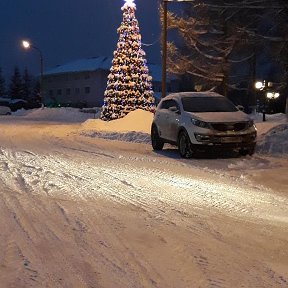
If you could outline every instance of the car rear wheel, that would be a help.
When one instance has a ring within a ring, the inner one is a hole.
[[[191,158],[193,155],[193,151],[191,142],[188,133],[185,131],[181,131],[178,138],[178,147],[179,153],[182,158]]]
[[[164,145],[164,141],[160,138],[157,127],[154,124],[151,129],[151,139],[153,150],[157,151],[162,150]]]

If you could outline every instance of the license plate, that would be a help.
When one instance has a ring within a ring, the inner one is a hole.
[[[222,137],[221,140],[222,143],[237,143],[242,142],[242,138],[240,137]]]

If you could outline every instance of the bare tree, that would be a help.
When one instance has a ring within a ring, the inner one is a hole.
[[[274,48],[274,56],[283,62],[283,54],[287,55],[287,40],[279,30],[287,31],[287,29],[283,29],[283,23],[287,24],[287,5],[284,0],[277,0],[272,2],[267,0],[232,0],[228,1],[218,0],[196,0],[185,4],[185,15],[180,17],[173,13],[168,12],[168,29],[175,30],[179,36],[180,40],[176,45],[175,42],[169,42],[167,47],[168,53],[168,70],[179,75],[186,73],[193,75],[196,83],[202,85],[206,90],[216,86],[221,89],[222,94],[226,94],[227,89],[248,89],[255,77],[255,69],[256,57],[259,52],[272,48],[272,43],[277,43],[278,50]],[[238,84],[242,82],[248,83],[242,87]]]

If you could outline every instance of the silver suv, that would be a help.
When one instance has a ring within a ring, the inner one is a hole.
[[[168,143],[178,146],[181,157],[188,158],[192,157],[197,151],[204,151],[210,148],[214,150],[217,148],[224,149],[236,150],[242,155],[252,155],[255,150],[257,131],[253,122],[248,115],[241,111],[231,102],[225,97],[219,94],[212,92],[182,92],[171,94],[161,100],[156,110],[151,128],[151,139],[153,150],[162,150],[164,143]]]

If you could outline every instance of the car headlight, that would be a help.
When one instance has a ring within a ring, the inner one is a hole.
[[[191,118],[191,123],[192,121],[193,125],[203,128],[209,128],[209,124],[203,121]]]
[[[253,120],[249,120],[248,123],[248,128],[252,127],[254,125],[254,121]]]

